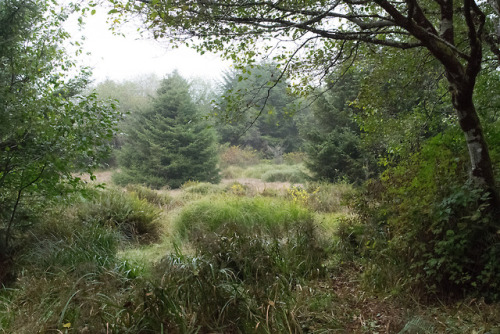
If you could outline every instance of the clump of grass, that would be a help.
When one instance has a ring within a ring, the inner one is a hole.
[[[300,183],[305,182],[308,176],[299,169],[293,166],[287,168],[283,167],[278,169],[268,171],[261,176],[261,180],[268,182],[281,182]]]
[[[196,253],[188,257],[179,251],[166,257],[155,267],[150,284],[138,297],[141,301],[136,308],[115,307],[113,325],[119,331],[131,330],[127,323],[133,319],[134,330],[141,329],[156,332],[290,332],[300,332],[304,330],[302,316],[312,316],[301,314],[303,308],[297,307],[297,286],[321,272],[325,253],[322,242],[315,230],[312,213],[300,206],[285,200],[258,197],[252,198],[225,196],[211,197],[189,204],[183,208],[175,224],[181,239],[190,244]]]
[[[222,266],[231,268],[239,275],[245,278],[264,276],[272,277],[276,274],[304,276],[320,269],[324,255],[321,245],[321,241],[316,233],[313,216],[308,210],[288,201],[260,197],[250,198],[242,198],[226,197],[199,201],[184,208],[176,221],[176,226],[181,236],[186,237],[198,253],[210,257]]]
[[[112,189],[101,192],[96,196],[90,200],[83,202],[79,207],[77,214],[79,220],[87,224],[92,225],[108,226],[116,229],[121,232],[123,236],[130,240],[143,241],[152,241],[158,239],[159,227],[158,219],[161,212],[157,207],[144,200],[139,199],[137,195],[117,190]]]
[[[0,323],[5,331],[11,333],[20,333],[61,332],[86,328],[90,332],[102,332],[105,327],[99,315],[100,306],[95,297],[102,293],[116,293],[120,295],[120,288],[127,279],[127,274],[117,259],[116,254],[121,237],[115,229],[97,224],[84,223],[78,219],[77,213],[80,205],[85,205],[81,200],[77,200],[69,207],[49,209],[39,224],[33,227],[22,255],[16,260],[17,280],[12,289],[0,291]]]
[[[242,177],[261,179],[264,174],[277,168],[281,165],[277,165],[269,163],[262,163],[260,164],[251,166],[243,170]]]
[[[338,184],[322,183],[308,183],[305,187],[301,186],[292,186],[288,191],[288,197],[294,202],[299,203],[307,207],[316,212],[328,213],[341,212],[345,214],[349,213],[348,207],[344,204],[345,200],[343,199],[354,193],[353,187],[349,184],[342,183]]]
[[[244,168],[236,166],[230,166],[223,170],[222,175],[226,178],[251,178],[260,179],[267,182],[284,182],[301,183],[306,181],[309,177],[306,172],[305,168],[302,164],[292,165],[281,164],[263,163],[249,166]]]
[[[199,194],[203,195],[214,194],[223,192],[223,188],[222,188],[218,185],[213,184],[206,182],[188,181],[181,186],[182,190],[187,193]]]
[[[126,188],[128,192],[135,194],[139,199],[144,200],[152,204],[163,206],[170,204],[172,201],[172,197],[167,194],[161,193],[144,186],[132,184],[128,184]]]
[[[225,168],[224,168],[221,173],[222,178],[227,179],[234,179],[243,177],[243,174],[245,170],[244,168],[237,166],[229,166]]]

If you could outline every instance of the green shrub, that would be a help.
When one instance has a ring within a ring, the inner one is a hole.
[[[461,295],[465,293],[479,293],[494,299],[500,298],[500,266],[497,259],[500,252],[500,240],[496,221],[490,214],[488,208],[488,200],[483,192],[468,183],[467,153],[461,143],[462,139],[452,132],[431,138],[419,152],[397,165],[387,169],[379,182],[371,182],[366,193],[362,194],[354,204],[371,231],[385,231],[384,237],[374,236],[374,239],[379,239],[378,245],[371,254],[373,258],[371,263],[378,263],[378,267],[392,265],[399,267],[400,276],[398,281],[428,293],[439,293]]]
[[[141,241],[146,241],[155,240],[158,236],[159,229],[158,219],[161,212],[158,208],[144,200],[139,199],[136,195],[117,190],[109,190],[100,192],[95,198],[85,202],[79,207],[78,213],[78,219],[87,224],[92,225],[108,226],[116,229],[122,233],[126,238]]]

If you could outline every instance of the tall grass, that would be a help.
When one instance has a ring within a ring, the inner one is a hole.
[[[307,210],[288,201],[260,197],[250,198],[243,198],[227,196],[197,202],[183,209],[176,223],[177,229],[181,236],[185,237],[196,250],[198,255],[208,257],[223,267],[231,268],[237,275],[243,279],[264,277],[279,274],[290,276],[296,275],[301,276],[310,274],[314,271],[320,270],[324,254],[321,247],[321,241],[316,232],[313,215]]]
[[[167,194],[163,193],[159,193],[159,192],[144,186],[132,184],[128,184],[126,188],[128,192],[135,194],[139,199],[147,201],[149,203],[157,205],[161,207],[169,204],[173,201],[172,197]]]
[[[101,192],[92,199],[81,204],[77,213],[79,220],[86,224],[94,225],[107,226],[114,228],[121,232],[127,239],[139,241],[151,241],[157,239],[159,226],[158,220],[161,212],[157,207],[140,198],[135,194],[113,189]]]
[[[231,179],[236,178],[253,178],[260,179],[266,182],[282,182],[301,183],[306,182],[309,178],[306,168],[302,164],[294,165],[289,165],[283,164],[279,165],[268,163],[262,163],[254,165],[248,166],[244,168],[237,166],[230,166],[223,170],[222,173],[223,177]]]

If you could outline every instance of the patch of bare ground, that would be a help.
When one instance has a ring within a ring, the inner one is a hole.
[[[404,325],[404,320],[407,316],[407,308],[397,303],[394,299],[382,298],[367,292],[361,287],[356,279],[357,274],[347,271],[331,277],[330,288],[334,291],[344,310],[344,325],[347,333],[398,333]]]

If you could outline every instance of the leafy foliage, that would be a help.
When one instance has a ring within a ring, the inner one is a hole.
[[[77,170],[90,172],[98,166],[100,160],[109,153],[109,142],[113,135],[119,115],[112,104],[99,101],[95,93],[83,94],[82,90],[88,83],[89,70],[76,68],[74,61],[66,55],[63,45],[71,37],[61,27],[68,14],[68,9],[59,9],[50,1],[9,1],[0,2],[0,197],[0,257],[9,248],[16,226],[30,225],[31,211],[43,205],[47,198],[61,195],[71,188],[62,185],[70,183],[74,185],[79,181],[70,174]]]
[[[128,137],[119,155],[120,172],[114,175],[114,181],[120,185],[133,184],[142,184],[156,188],[167,186],[178,188],[185,182],[189,180],[218,182],[217,158],[214,132],[202,121],[190,96],[188,83],[175,72],[163,80],[151,107],[143,112],[136,115],[128,130]]]
[[[248,146],[261,152],[269,157],[273,156],[272,148],[278,147],[282,150],[281,154],[298,150],[301,146],[301,140],[299,136],[294,114],[296,107],[296,98],[290,95],[288,85],[285,78],[280,78],[281,73],[275,64],[263,64],[251,66],[225,74],[222,90],[222,95],[217,103],[216,128],[221,138],[221,142],[236,145]]]
[[[428,293],[438,293],[457,294],[475,292],[493,299],[499,299],[498,278],[500,274],[496,256],[500,245],[495,218],[488,213],[488,199],[482,191],[467,181],[467,154],[457,137],[458,132],[449,131],[444,135],[439,135],[427,141],[420,152],[414,154],[407,160],[385,171],[379,185],[370,187],[368,192],[357,204],[369,227],[373,248],[367,252],[380,260],[377,266],[398,265],[406,281]]]
[[[316,178],[331,181],[338,181],[345,180],[359,183],[371,176],[377,171],[374,155],[362,143],[361,132],[358,126],[353,120],[358,110],[353,104],[359,92],[360,78],[362,73],[355,69],[351,70],[343,74],[342,78],[337,81],[328,82],[322,93],[315,102],[312,115],[301,123],[301,132],[306,140],[306,150],[308,154],[307,166],[313,173]]]

